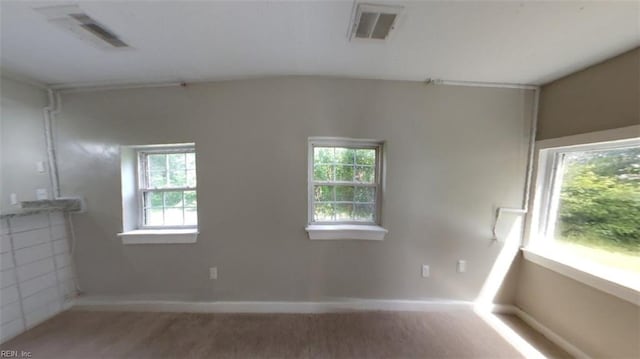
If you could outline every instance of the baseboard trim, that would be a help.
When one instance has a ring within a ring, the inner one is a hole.
[[[208,313],[317,313],[355,311],[432,311],[473,310],[473,303],[465,301],[433,300],[420,301],[406,300],[347,300],[311,302],[263,301],[228,301],[206,302],[132,299],[108,297],[93,297],[89,296],[76,298],[72,310],[115,311],[177,312]]]
[[[507,314],[515,315],[534,329],[539,332],[552,342],[576,358],[583,359],[588,359],[592,358],[570,342],[541,323],[533,317],[521,309],[513,305],[493,305],[491,309],[492,313]]]

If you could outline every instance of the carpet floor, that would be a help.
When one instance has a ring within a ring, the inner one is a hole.
[[[492,358],[523,358],[520,353],[479,317],[470,311],[432,312],[372,312],[305,314],[230,314],[66,311],[1,345],[2,350],[30,351],[32,358]],[[564,352],[558,351],[549,343],[541,343],[551,349],[555,356],[568,356]]]

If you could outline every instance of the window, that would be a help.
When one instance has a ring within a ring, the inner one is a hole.
[[[541,148],[536,199],[537,203],[534,209],[533,234],[529,250],[583,270],[588,273],[637,290],[637,278],[640,273],[640,187],[640,139],[628,139],[615,141],[547,148]]]
[[[155,148],[139,149],[137,153],[138,157],[138,194],[140,206],[140,228],[185,228],[197,226],[197,198],[195,149],[190,147]]]
[[[382,142],[378,141],[347,139],[341,138],[311,138],[309,142],[309,225],[365,225],[375,226],[380,223],[380,213],[382,174]]]

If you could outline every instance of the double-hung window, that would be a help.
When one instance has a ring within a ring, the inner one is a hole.
[[[147,229],[180,228],[195,228],[197,224],[197,194],[196,171],[196,156],[194,147],[179,146],[181,147],[166,147],[141,149],[137,151],[138,161],[138,192],[140,223],[140,228]]]
[[[379,141],[338,138],[309,138],[309,226],[307,230],[313,239],[337,239],[341,237],[359,239],[369,239],[365,232],[375,231],[374,239],[381,239],[387,231],[380,227],[382,188],[382,155],[383,143]],[[340,232],[346,229],[352,231],[348,233]],[[332,231],[328,238],[326,231]],[[317,236],[322,230],[324,234]]]

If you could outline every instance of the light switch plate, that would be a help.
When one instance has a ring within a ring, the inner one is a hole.
[[[466,270],[467,265],[466,260],[458,260],[457,265],[457,270],[459,273],[463,273],[467,271]]]
[[[10,196],[10,204],[12,205],[16,205],[18,204],[18,200],[17,195],[16,193],[11,193]]]
[[[36,164],[36,169],[38,173],[44,173],[45,171],[45,165],[43,161],[37,161]]]
[[[217,267],[210,267],[209,270],[209,276],[211,280],[216,280],[218,278],[218,274]]]
[[[425,277],[429,277],[430,273],[430,269],[429,265],[422,265],[422,277],[427,278]]]

